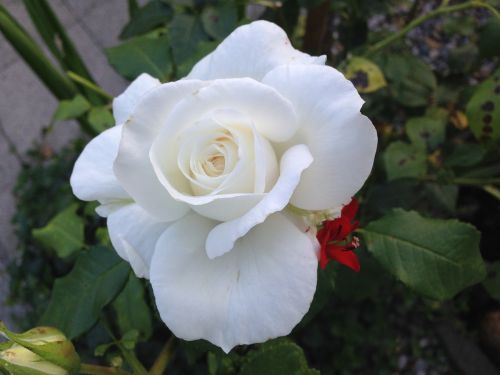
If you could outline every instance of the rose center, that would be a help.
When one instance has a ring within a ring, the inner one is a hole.
[[[183,127],[177,132],[166,137],[157,143],[157,148],[153,147],[152,157],[156,159],[169,183],[175,191],[188,196],[210,196],[228,194],[261,194],[269,190],[274,184],[278,175],[278,168],[276,156],[270,143],[258,133],[251,119],[236,110],[222,108],[211,111],[197,121]]]
[[[224,170],[225,164],[225,158],[222,154],[218,154],[216,155],[210,156],[203,164],[203,169],[208,176],[215,177],[221,175]]]

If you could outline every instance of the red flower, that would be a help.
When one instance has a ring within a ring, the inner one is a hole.
[[[354,235],[350,241],[347,238],[354,230],[358,228],[359,222],[353,220],[358,209],[359,204],[354,197],[350,203],[342,208],[340,217],[333,220],[324,221],[322,227],[317,234],[317,238],[320,244],[320,266],[323,270],[330,260],[334,260],[352,269],[358,273],[360,269],[360,265],[357,257],[353,250],[359,246],[359,239]]]

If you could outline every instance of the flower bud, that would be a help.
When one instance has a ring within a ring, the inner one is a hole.
[[[50,374],[59,375],[71,375],[77,373],[80,365],[79,357],[74,348],[73,344],[57,329],[50,327],[37,327],[20,334],[14,333],[8,330],[2,322],[0,322],[0,334],[11,341],[0,347],[0,369],[4,369],[13,374],[28,375]]]

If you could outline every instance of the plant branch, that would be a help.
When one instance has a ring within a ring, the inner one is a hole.
[[[487,8],[496,18],[500,19],[500,13],[492,6],[482,1],[475,0],[459,4],[449,6],[447,1],[445,1],[436,9],[413,20],[400,30],[393,34],[369,47],[365,55],[371,55],[385,48],[390,44],[406,35],[411,30],[426,21],[439,15],[472,8]]]
[[[125,360],[132,369],[134,375],[148,375],[148,373],[144,366],[142,364],[138,359],[134,352],[134,351],[127,349],[121,342],[117,341],[116,344],[119,349]]]
[[[488,192],[491,195],[499,200],[500,200],[500,189],[492,185],[486,185],[482,187],[484,191]]]
[[[98,94],[105,99],[109,101],[110,101],[114,98],[111,95],[106,92],[101,88],[92,82],[85,78],[72,71],[68,71],[67,74],[69,78],[73,81]]]
[[[80,374],[93,375],[131,375],[130,373],[117,368],[107,367],[90,364],[81,364],[80,371],[79,369]]]
[[[120,340],[117,340],[109,324],[105,314],[101,314],[101,318],[100,321],[102,322],[103,326],[114,341],[114,343],[120,351],[123,357],[132,370],[134,375],[148,375],[147,371],[137,357],[134,351],[126,348]]]
[[[496,184],[500,184],[500,178],[487,178],[481,179],[461,177],[458,177],[451,180],[452,183],[459,185],[480,186]]]
[[[175,341],[175,336],[171,336],[166,343],[159,354],[149,372],[149,375],[162,375],[169,363],[172,355],[173,346]]]

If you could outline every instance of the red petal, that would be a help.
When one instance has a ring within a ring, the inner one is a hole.
[[[355,253],[350,250],[346,250],[339,246],[332,245],[333,249],[327,249],[328,254],[330,258],[352,269],[357,272],[361,271],[360,270],[360,264],[358,259]]]
[[[341,213],[342,218],[346,218],[350,222],[352,222],[359,208],[359,202],[354,198],[352,198],[351,202],[342,208]]]

